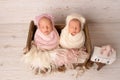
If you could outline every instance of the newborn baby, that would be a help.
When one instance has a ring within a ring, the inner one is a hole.
[[[43,14],[43,15],[38,16],[35,18],[37,27],[37,29],[34,36],[34,42],[33,40],[32,44],[33,42],[32,47],[29,52],[28,51],[26,55],[24,55],[24,62],[30,64],[35,72],[35,74],[38,74],[39,70],[42,73],[44,73],[51,69],[51,58],[49,52],[50,51],[54,50],[55,49],[59,46],[59,36],[54,26],[53,16],[52,18],[52,16],[47,14]]]
[[[67,16],[66,23],[66,25],[62,31],[60,37],[60,43],[61,47],[66,48],[70,48],[68,49],[72,48],[76,48],[79,49],[84,46],[85,41],[85,37],[83,29],[84,27],[85,22],[85,18],[77,14],[74,14]]]
[[[59,39],[59,36],[54,26],[53,20],[49,17],[51,16],[47,16],[43,15],[45,16],[40,16],[36,17],[36,20],[38,24],[37,23],[38,27],[38,28],[35,34],[35,39],[34,37],[35,45],[36,45],[38,49],[45,50],[51,50],[56,48],[57,46],[58,48],[59,41],[58,43]]]
[[[62,31],[61,30],[60,39],[60,44],[61,48],[56,50],[56,53],[53,53],[57,55],[56,56],[54,60],[53,60],[55,64],[58,68],[65,65],[65,67],[69,68],[70,66],[71,68],[74,63],[84,63],[84,62],[86,59],[88,55],[83,49],[85,41],[85,37],[83,29],[84,27],[85,22],[85,18],[77,14],[71,14],[73,15],[68,15],[66,19],[66,24]]]

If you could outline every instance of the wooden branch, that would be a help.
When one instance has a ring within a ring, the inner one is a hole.
[[[27,40],[26,47],[28,51],[31,49],[31,43],[34,37],[34,35],[36,28],[33,21],[31,21],[30,24],[28,35]]]

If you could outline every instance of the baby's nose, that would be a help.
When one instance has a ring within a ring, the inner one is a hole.
[[[78,29],[75,27],[74,30],[75,31]]]
[[[48,30],[48,26],[46,26],[45,29]]]

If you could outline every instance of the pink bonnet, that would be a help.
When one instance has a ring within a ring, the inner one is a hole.
[[[53,26],[54,26],[54,22],[53,19],[54,19],[52,15],[46,14],[41,14],[43,15],[36,16],[35,19],[35,23],[38,27],[38,23],[41,18],[45,17],[51,20]]]

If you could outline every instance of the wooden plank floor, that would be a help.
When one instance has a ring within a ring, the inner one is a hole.
[[[117,60],[112,65],[108,65],[103,68],[102,70],[98,71],[96,69],[97,66],[95,64],[90,70],[86,70],[85,73],[76,78],[74,74],[76,74],[76,72],[72,71],[68,71],[64,73],[54,73],[50,75],[45,76],[35,75],[32,72],[21,60],[22,55],[22,50],[25,45],[27,36],[28,28],[28,24],[0,24],[0,80],[107,80],[119,80],[120,78],[119,74],[120,74],[120,54],[120,40],[120,23],[104,23],[100,24],[93,23],[89,24],[89,28],[91,39],[93,44],[91,45],[96,46],[101,46],[107,44],[111,44],[117,51]]]

